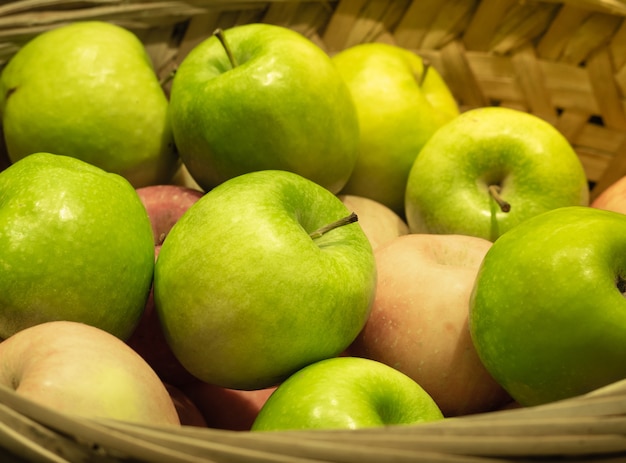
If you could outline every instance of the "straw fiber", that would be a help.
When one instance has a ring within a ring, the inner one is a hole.
[[[168,77],[189,51],[216,30],[255,21],[287,26],[304,34],[332,54],[357,43],[375,41],[397,44],[424,56],[445,77],[462,110],[483,106],[501,105],[533,113],[553,124],[570,140],[583,163],[595,195],[626,172],[626,0],[420,0],[260,1],[20,0],[0,3],[0,67],[33,35],[68,22],[102,18],[133,30],[146,45],[166,89]],[[359,462],[523,462],[536,461],[605,462],[626,461],[626,382],[619,382],[585,396],[543,406],[455,418],[421,425],[350,431],[240,432],[188,427],[173,429],[65,416],[21,398],[10,389],[0,388],[0,461],[67,462]]]

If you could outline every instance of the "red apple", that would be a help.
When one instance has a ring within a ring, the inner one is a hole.
[[[375,251],[378,273],[377,291],[370,317],[364,328],[348,351],[352,355],[374,359],[394,367],[414,379],[431,395],[446,416],[455,416],[492,410],[511,400],[509,396],[489,374],[479,359],[473,345],[468,327],[469,299],[479,266],[492,242],[480,238],[460,235],[409,234],[399,237]]]
[[[626,175],[616,181],[599,194],[591,203],[590,205],[595,208],[612,211],[626,214]]]
[[[374,249],[383,244],[387,243],[395,238],[409,233],[408,225],[400,216],[391,209],[378,201],[365,197],[353,195],[339,195],[340,199],[349,209],[357,214],[359,223]]]
[[[181,390],[193,401],[203,415],[208,427],[220,429],[239,431],[246,431],[250,429],[260,410],[276,387],[254,390],[239,390],[220,387],[200,381],[196,381],[182,386]]]
[[[148,362],[164,382],[176,386],[195,380],[193,376],[182,366],[171,350],[165,339],[154,305],[152,287],[141,320],[127,343]],[[201,191],[177,185],[155,185],[136,189],[148,213],[152,225],[155,242],[155,260],[160,252],[161,244],[173,226],[184,213],[192,205],[203,195]]]
[[[179,388],[169,384],[165,384],[165,385],[176,408],[180,421],[181,425],[187,426],[206,427],[208,426],[202,414],[194,402]]]
[[[189,207],[197,201],[205,193],[195,189],[179,185],[153,185],[140,188],[136,190],[147,211],[152,225],[155,245],[160,245],[173,226]]]
[[[87,324],[67,321],[52,321],[32,326],[18,332],[0,343],[0,384],[13,388],[19,394],[61,412],[83,416],[114,419],[153,425],[179,425],[180,421],[174,404],[164,384],[146,362],[120,339],[105,331]]]

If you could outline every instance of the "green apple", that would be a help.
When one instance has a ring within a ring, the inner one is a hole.
[[[356,110],[350,92],[327,54],[314,43],[293,30],[271,24],[248,24],[228,29],[201,42],[183,60],[173,79],[170,100],[171,121],[178,150],[191,176],[206,191],[230,178],[256,170],[279,169],[298,173],[336,193],[344,186],[356,163],[359,132]]]
[[[5,338],[26,327],[49,320],[73,320],[96,326],[121,338],[129,336],[140,318],[150,290],[154,265],[154,248],[151,224],[146,211],[136,191],[126,179],[73,157],[44,153],[33,153],[0,172],[0,338]]]
[[[452,94],[437,70],[425,63],[419,55],[400,47],[382,43],[365,43],[354,46],[334,55],[332,59],[351,91],[356,106],[361,131],[358,157],[353,173],[341,193],[366,197],[376,200],[403,216],[405,189],[410,169],[420,150],[436,129],[459,114],[458,106]]]
[[[571,206],[548,211],[525,221],[498,238],[487,253],[479,270],[470,301],[470,325],[471,335],[481,360],[497,381],[522,405],[535,405],[579,395],[626,377],[626,230],[626,216],[620,213],[581,206]]]
[[[341,200],[325,188],[295,173],[277,170],[251,172],[231,179],[208,192],[188,209],[172,228],[162,246],[156,263],[154,285],[155,306],[167,341],[182,365],[197,378],[212,384],[235,389],[259,389],[273,386],[295,371],[315,361],[338,355],[352,342],[362,328],[369,314],[375,290],[376,273],[373,252],[367,237]]]
[[[166,387],[146,362],[120,339],[107,332],[86,324],[67,321],[50,321],[26,328],[0,343],[0,384],[14,389],[17,394],[38,403],[67,414],[127,421],[151,425],[179,425],[180,421],[175,406]]]
[[[75,157],[125,177],[136,187],[169,181],[179,164],[167,115],[168,103],[142,42],[130,31],[106,22],[96,21],[84,21],[62,26],[40,34],[23,46],[4,68],[0,77],[0,109],[8,153],[13,162],[35,152],[47,152]]]
[[[503,233],[529,218],[546,211],[564,206],[589,205],[589,188],[584,169],[576,153],[563,135],[547,122],[529,113],[503,107],[487,107],[467,111],[437,130],[426,144],[412,166],[407,184],[405,206],[407,222],[412,233],[466,234],[494,241]]]
[[[316,362],[296,372],[279,385],[260,410],[252,426],[252,431],[266,431],[308,429],[353,429],[412,424],[439,420],[444,418],[437,405],[430,396],[418,383],[399,371],[382,363],[368,359],[343,356]]]

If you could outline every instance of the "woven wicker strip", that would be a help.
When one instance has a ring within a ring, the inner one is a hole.
[[[584,165],[595,195],[626,172],[626,0],[411,0],[267,1],[29,0],[0,3],[0,67],[33,35],[68,22],[95,19],[109,20],[132,30],[143,40],[164,83],[188,52],[216,29],[252,22],[265,22],[289,27],[307,36],[331,54],[361,42],[379,41],[403,46],[427,58],[445,77],[462,109],[493,105],[507,106],[536,114],[554,124],[573,144]],[[422,425],[353,431],[251,433],[187,427],[170,429],[65,416],[17,396],[13,391],[0,386],[0,456],[2,462],[361,462],[433,462],[626,461],[626,380],[581,397],[547,405],[451,419]]]

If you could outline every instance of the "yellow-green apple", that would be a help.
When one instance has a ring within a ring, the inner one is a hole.
[[[281,26],[256,23],[237,26],[217,33],[196,45],[180,64],[173,79],[170,97],[170,115],[176,144],[182,160],[195,181],[206,191],[232,177],[256,170],[277,169],[295,172],[337,193],[346,183],[356,163],[359,135],[358,120],[350,92],[328,55],[316,44],[299,33]]]
[[[546,403],[582,394],[626,377],[626,325],[623,320],[626,309],[626,216],[620,213],[581,206],[571,206],[548,211],[525,221],[502,235],[488,251],[479,269],[470,302],[470,331],[479,356],[492,375],[521,406],[530,406]]]
[[[464,235],[409,234],[399,237],[375,250],[378,274],[377,290],[371,314],[364,328],[348,350],[349,354],[379,361],[398,369],[420,384],[436,402],[445,416],[457,416],[494,410],[511,399],[504,389],[494,380],[482,364],[473,345],[468,326],[469,299],[480,263],[491,245],[490,240]]]
[[[126,179],[73,157],[44,153],[35,153],[16,162],[0,173],[0,337],[5,338],[31,325],[52,320],[71,320],[94,325],[124,339],[130,335],[140,319],[149,294],[154,268],[154,246],[150,220],[136,191]]]
[[[366,236],[347,207],[329,190],[295,173],[277,170],[251,172],[228,180],[214,188],[192,205],[173,227],[163,244],[155,266],[154,291],[156,309],[169,345],[183,366],[196,377],[208,383],[235,389],[258,389],[273,386],[295,371],[312,362],[337,355],[354,340],[369,315],[375,289],[376,270],[372,248]]]
[[[249,431],[260,410],[268,398],[276,388],[276,386],[254,390],[242,390],[225,388],[200,381],[195,381],[184,385],[180,388],[184,393],[194,404],[200,412],[208,427],[236,431]]]
[[[169,182],[179,163],[167,114],[168,103],[143,44],[134,34],[124,28],[102,21],[84,21],[61,26],[38,35],[27,43],[16,53],[3,70],[0,79],[0,110],[7,148],[11,160],[15,161],[33,153],[42,151],[75,157],[125,177],[136,187],[152,184]]]
[[[352,195],[342,195],[338,196],[345,205],[352,211],[356,213],[359,219],[359,223],[369,240],[374,250],[380,246],[390,241],[399,236],[405,235],[409,233],[408,225],[400,216],[388,207],[377,201],[367,197]]]
[[[81,323],[68,321],[52,321],[42,323],[22,330],[0,343],[0,384],[12,388],[20,395],[64,413],[90,417],[115,419],[152,425],[179,425],[180,421],[174,404],[165,386],[148,364],[120,339],[98,328]]]
[[[196,380],[180,363],[171,350],[164,336],[160,321],[154,307],[154,296],[152,287],[142,316],[136,328],[126,342],[147,361],[163,381],[175,387]],[[148,213],[152,227],[155,247],[155,259],[158,258],[161,246],[172,227],[178,220],[204,193],[195,189],[178,185],[150,185],[136,190]]]
[[[425,145],[411,168],[407,185],[405,206],[408,225],[412,233],[465,234],[495,240],[503,233],[525,220],[538,214],[555,208],[589,204],[589,187],[581,161],[567,140],[554,126],[532,114],[504,107],[485,107],[467,111],[437,130]]]
[[[200,409],[190,397],[180,388],[170,384],[164,383],[177,412],[178,417],[181,425],[185,426],[208,427],[207,423]]]
[[[617,212],[626,214],[626,176],[623,176],[612,184],[610,185],[596,197],[592,201],[590,205],[595,208]]]
[[[373,42],[352,46],[333,56],[332,60],[348,85],[356,105],[360,129],[359,153],[354,170],[342,192],[346,194],[369,197],[387,206],[403,217],[405,189],[410,169],[424,144],[436,129],[459,114],[459,108],[450,90],[438,71],[413,52],[398,46]]]
[[[352,429],[381,427],[391,425],[413,424],[444,419],[443,415],[435,402],[419,384],[401,372],[387,365],[373,360],[355,357],[343,356],[315,362],[294,373],[278,386],[262,407],[253,424],[251,431],[266,431],[308,429]]]

